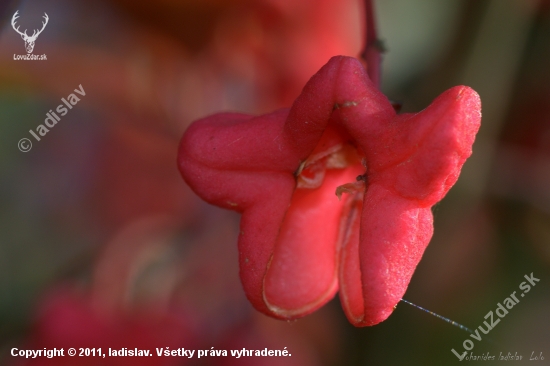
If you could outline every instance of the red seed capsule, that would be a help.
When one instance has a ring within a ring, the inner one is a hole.
[[[350,322],[357,326],[373,325],[386,319],[405,292],[412,275],[432,235],[433,227],[430,207],[440,200],[456,181],[463,163],[469,156],[481,119],[479,96],[469,87],[459,86],[446,91],[421,113],[397,115],[389,100],[373,86],[359,61],[349,57],[338,56],[333,58],[311,78],[291,108],[256,117],[237,113],[220,113],[194,122],[183,136],[180,146],[178,161],[183,178],[197,194],[210,203],[242,212],[239,246],[241,280],[248,298],[257,309],[275,318],[292,319],[311,313],[331,299],[339,288],[343,307]],[[369,178],[357,180],[358,176]]]

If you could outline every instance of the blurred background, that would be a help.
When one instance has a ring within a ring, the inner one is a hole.
[[[237,247],[239,215],[202,203],[182,181],[176,167],[177,144],[184,130],[194,119],[223,109],[262,114],[291,104],[307,80],[333,55],[359,55],[365,27],[361,0],[248,0],[76,1],[60,0],[28,1],[4,0],[0,7],[0,362],[12,365],[98,365],[94,359],[39,359],[26,362],[8,356],[10,348],[79,347],[162,347],[200,349],[287,348],[293,357],[264,359],[211,358],[207,359],[155,358],[155,364],[250,365],[442,365],[458,363],[450,348],[461,352],[469,333],[402,303],[387,321],[373,327],[356,329],[347,322],[337,298],[312,315],[293,322],[276,321],[255,311],[246,299],[238,278]],[[446,89],[459,84],[471,86],[480,94],[483,107],[482,127],[458,183],[441,203],[435,206],[435,233],[404,298],[474,329],[483,324],[484,316],[513,292],[530,272],[541,280],[489,334],[493,342],[475,342],[474,355],[516,352],[526,358],[541,353],[550,361],[550,2],[543,0],[386,0],[375,2],[379,35],[384,45],[382,88],[389,99],[403,103],[403,112],[418,112]],[[87,94],[38,142],[29,134],[80,84]],[[47,61],[14,60],[12,55],[26,54],[23,41],[9,23],[18,9],[20,30],[39,28],[46,12],[50,21],[35,42],[34,55],[47,54]],[[110,365],[138,364],[145,361],[124,358],[103,360]],[[22,137],[32,140],[32,150],[23,153],[16,146]]]

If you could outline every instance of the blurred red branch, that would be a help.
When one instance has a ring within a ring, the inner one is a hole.
[[[380,88],[381,70],[381,56],[382,48],[378,39],[377,35],[374,10],[373,4],[374,0],[365,0],[365,13],[366,29],[365,46],[361,54],[361,57],[365,62],[367,66],[367,73],[372,82],[375,84],[378,89]]]

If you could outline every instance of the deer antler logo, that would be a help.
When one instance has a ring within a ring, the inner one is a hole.
[[[27,53],[31,54],[34,48],[35,42],[39,34],[43,31],[47,24],[49,19],[46,12],[44,16],[45,21],[43,23],[42,29],[38,30],[35,29],[32,35],[30,36],[27,35],[26,28],[24,32],[19,31],[19,25],[16,29],[16,20],[19,16],[18,17],[18,12],[17,10],[12,19],[11,23],[14,30],[21,35],[25,43],[25,46]]]

